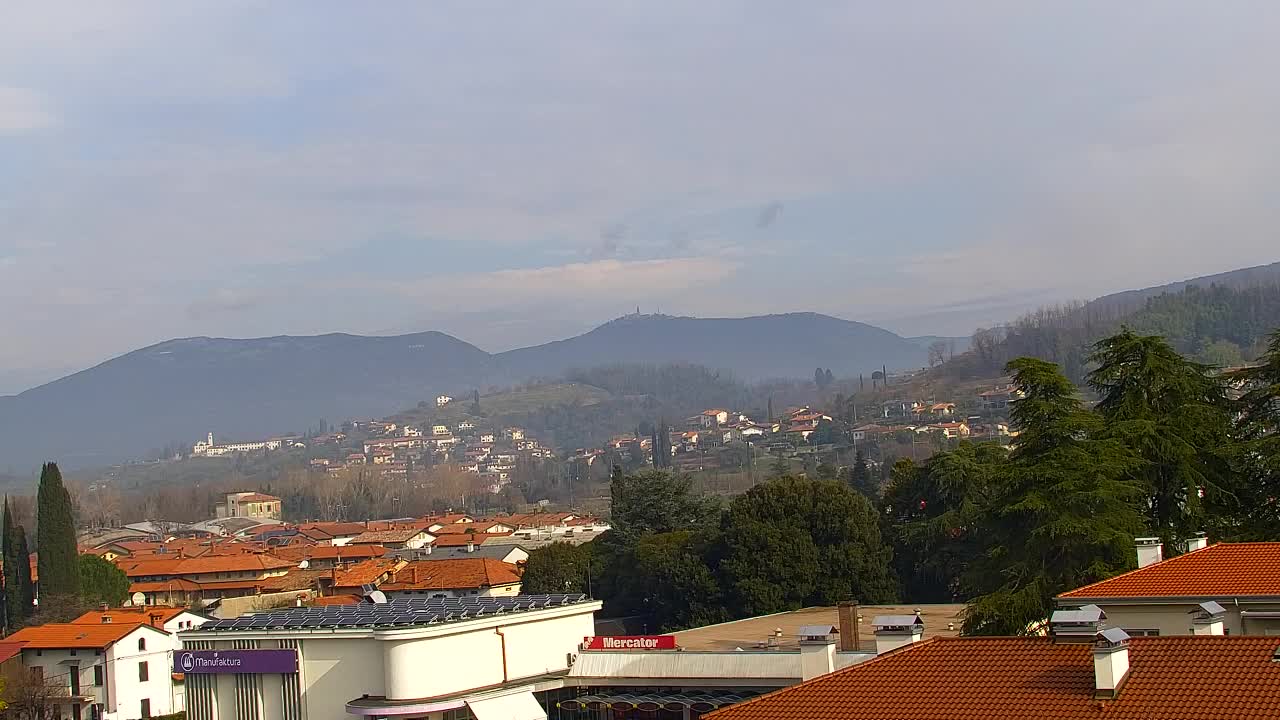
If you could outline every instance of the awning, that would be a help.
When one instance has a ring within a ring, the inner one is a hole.
[[[484,700],[468,700],[467,705],[477,720],[546,720],[547,715],[532,693],[528,691]]]
[[[638,694],[629,693],[588,695],[560,702],[558,706],[564,709],[574,710],[581,709],[608,709],[652,711],[663,709],[678,712],[687,708],[701,712],[706,712],[742,702],[757,696],[753,693],[727,692],[720,693],[702,692],[688,693]]]

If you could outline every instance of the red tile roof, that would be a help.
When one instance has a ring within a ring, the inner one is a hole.
[[[1088,598],[1197,597],[1280,596],[1280,542],[1260,542],[1256,543],[1220,543],[1065,593],[1058,597],[1066,599]]]
[[[185,592],[197,592],[203,589],[201,584],[180,578],[174,578],[167,580],[131,583],[129,590],[130,594],[138,592],[146,593],[180,591]]]
[[[73,624],[104,624],[101,619],[105,615],[110,616],[112,624],[149,623],[152,615],[158,615],[160,624],[166,623],[184,612],[190,611],[186,608],[157,605],[135,607],[111,608],[104,610],[89,611],[72,621]]]
[[[360,604],[362,598],[352,595],[337,595],[331,596],[317,597],[312,599],[311,604],[314,606],[332,606],[355,605]]]
[[[514,565],[489,558],[463,558],[457,559],[413,562],[395,572],[391,578],[380,586],[381,590],[394,591],[456,589],[474,589],[520,583],[520,578]]]
[[[23,642],[11,642],[11,641],[0,642],[0,663],[6,662],[19,654],[24,646]]]
[[[380,558],[367,560],[342,569],[336,569],[332,574],[333,581],[332,585],[336,588],[357,588],[366,584],[375,584],[383,577],[406,563],[402,560],[391,558]]]
[[[1132,639],[1130,646],[1130,672],[1116,699],[1096,699],[1091,644],[1055,644],[1047,638],[935,638],[846,669],[706,715],[707,720],[989,720],[1000,718],[1027,720],[1249,720],[1280,717],[1280,664],[1271,659],[1280,643],[1280,637],[1175,636]]]
[[[434,547],[460,547],[465,546],[469,543],[473,543],[479,545],[489,538],[510,536],[512,533],[482,533],[460,534],[445,534],[437,537],[433,542]]]
[[[425,529],[414,527],[372,531],[365,532],[350,541],[350,545],[394,543],[405,543],[422,534],[430,535]]]
[[[154,632],[165,633],[144,623],[110,624],[96,624],[53,623],[44,625],[25,628],[5,638],[5,642],[22,642],[25,649],[104,648],[121,639],[141,627],[146,628]]]
[[[155,556],[150,556],[139,560],[119,559],[116,564],[130,577],[194,575],[223,572],[259,572],[274,571],[294,567],[295,563],[264,554],[237,554],[235,555],[212,555],[186,559],[174,558],[160,559]]]

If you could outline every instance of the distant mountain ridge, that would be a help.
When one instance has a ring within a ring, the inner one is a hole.
[[[818,365],[845,376],[882,367],[919,367],[925,363],[924,349],[886,330],[810,312],[745,318],[687,318],[653,315],[622,317],[577,337],[494,355],[440,331],[380,338],[343,334],[236,339],[199,337],[171,340],[143,348],[14,396],[0,398],[0,467],[22,472],[53,458],[71,467],[108,464],[141,457],[173,443],[188,444],[208,433],[244,440],[306,429],[323,419],[333,423],[349,418],[386,416],[441,393],[458,394],[476,388],[563,376],[568,370],[620,363],[694,363],[725,370],[744,380],[778,377],[810,377]]]

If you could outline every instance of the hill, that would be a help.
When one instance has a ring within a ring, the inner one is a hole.
[[[1093,301],[1040,309],[1002,327],[978,330],[973,337],[972,351],[959,356],[934,371],[954,377],[977,377],[998,375],[1006,362],[1018,356],[1032,356],[1060,364],[1072,379],[1080,382],[1088,371],[1087,360],[1092,344],[1126,326],[1140,333],[1165,336],[1179,352],[1211,364],[1234,365],[1257,355],[1267,334],[1280,326],[1280,263],[1143,290],[1103,297]]]
[[[709,319],[633,316],[616,320],[576,338],[495,355],[443,333],[432,332],[390,337],[365,337],[345,334],[251,339],[188,338],[160,343],[0,401],[0,467],[23,474],[46,459],[57,459],[70,468],[109,464],[156,455],[165,447],[186,447],[209,432],[231,441],[306,431],[324,420],[334,423],[349,418],[386,416],[442,393],[460,396],[478,388],[513,385],[531,378],[561,378],[572,369],[624,363],[700,363],[744,378],[811,377],[815,366],[829,367],[837,374],[853,374],[879,367],[918,367],[924,364],[924,350],[892,333],[870,326],[811,313],[736,319]],[[531,416],[540,402],[564,405],[561,392],[539,399],[536,393],[511,398],[510,416]]]
[[[502,368],[512,374],[553,377],[571,368],[586,368],[623,363],[656,364],[684,363],[726,370],[743,380],[813,377],[814,367],[830,368],[836,376],[869,373],[884,366],[896,369],[922,367],[926,361],[925,349],[891,332],[872,326],[813,313],[795,313],[741,318],[699,318],[658,315],[634,315],[620,318],[574,338],[507,352],[495,357]]]
[[[494,371],[490,354],[443,333],[431,332],[393,337],[365,337],[337,334],[309,337],[278,337],[246,340],[195,338],[168,341],[115,358],[97,366],[0,401],[0,466],[21,469],[54,457],[70,467],[113,463],[146,455],[174,442],[186,446],[209,431],[232,440],[303,431],[321,421],[384,414],[405,406],[406,398],[423,398],[488,379]]]

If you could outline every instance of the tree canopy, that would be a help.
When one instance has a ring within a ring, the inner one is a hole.
[[[38,487],[37,510],[37,536],[38,568],[41,598],[53,596],[75,596],[79,594],[78,555],[74,522],[70,498],[57,465],[53,463],[46,463],[43,467]]]
[[[130,581],[125,573],[114,564],[96,555],[80,555],[78,568],[81,594],[84,601],[89,604],[105,604],[113,607],[123,605],[129,596]]]

